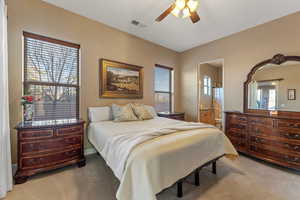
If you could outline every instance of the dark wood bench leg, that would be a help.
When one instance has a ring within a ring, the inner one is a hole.
[[[195,178],[194,176],[195,180],[195,185],[197,186],[201,185],[200,184],[199,178],[200,180],[199,175],[199,170],[198,168],[195,172]]]
[[[180,181],[177,183],[177,197],[179,198],[183,197],[182,183],[184,182]]]
[[[213,161],[212,166],[212,173],[215,174],[217,173],[216,162],[217,161]]]

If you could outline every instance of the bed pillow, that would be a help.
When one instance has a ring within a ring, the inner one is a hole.
[[[104,107],[89,107],[88,110],[89,120],[92,122],[107,121],[112,120],[111,108],[108,106]]]
[[[134,113],[132,108],[131,104],[128,104],[124,106],[116,105],[117,104],[112,104],[112,108],[113,120],[117,122],[133,121],[137,121],[138,119]]]
[[[158,116],[153,106],[145,105],[146,109],[150,112],[153,118],[157,117]]]
[[[132,107],[135,114],[138,118],[140,120],[146,120],[153,119],[153,116],[146,107],[145,105],[141,104],[134,103],[136,104],[132,104]]]

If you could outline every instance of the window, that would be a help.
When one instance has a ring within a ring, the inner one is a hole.
[[[172,111],[172,107],[173,87],[173,69],[171,68],[158,65],[156,65],[155,70],[155,86],[154,84],[155,90],[155,108],[157,112],[168,112]]]
[[[271,110],[275,110],[276,106],[276,90],[274,89],[270,89],[269,92],[269,96],[268,109]]]
[[[37,35],[30,33],[24,32],[24,95],[30,95],[37,99],[34,103],[34,107],[33,120],[69,119],[74,118],[79,118],[79,51],[80,47],[79,45]]]
[[[204,76],[204,82],[203,80],[204,84],[203,82],[204,95],[211,96],[211,92],[212,88],[211,83],[211,78],[208,76]]]

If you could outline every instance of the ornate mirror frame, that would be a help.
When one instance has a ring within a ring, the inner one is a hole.
[[[247,80],[244,83],[244,113],[253,113],[269,115],[270,114],[270,110],[248,109],[248,86],[251,81],[253,76],[257,70],[258,70],[262,67],[268,64],[271,64],[280,65],[288,61],[299,61],[300,63],[300,56],[285,56],[282,54],[277,54],[272,58],[261,62],[256,65],[252,68],[250,72],[247,76]],[[278,111],[278,115],[285,115],[292,116],[290,115],[296,116],[300,116],[300,112],[284,111]]]

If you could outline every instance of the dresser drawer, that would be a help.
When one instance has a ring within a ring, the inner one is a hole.
[[[21,160],[21,169],[25,170],[28,169],[43,168],[52,166],[71,160],[75,159],[80,158],[81,154],[81,149],[79,148],[75,149],[74,149],[66,151],[50,154],[34,156],[30,157],[22,157]]]
[[[297,130],[285,128],[282,128],[277,131],[277,135],[282,138],[288,139],[294,142],[300,143],[300,132]]]
[[[234,125],[241,125],[246,126],[247,124],[247,117],[241,115],[233,114],[229,114],[228,116],[227,114],[227,119],[229,124]]]
[[[241,124],[235,123],[233,124],[229,124],[229,127],[242,130],[246,130],[247,129],[247,125],[246,124],[242,124],[241,122]]]
[[[280,119],[279,121],[278,119],[277,125],[279,129],[291,129],[295,131],[299,131],[300,134],[300,120],[290,120]]]
[[[78,134],[82,134],[83,130],[83,126],[81,125],[75,125],[77,126],[66,127],[57,129],[57,135],[60,136],[71,135]]]
[[[249,125],[254,125],[256,126],[259,125],[257,126],[261,125],[259,126],[272,127],[272,129],[275,125],[275,123],[274,119],[270,118],[256,117],[249,117],[248,120]]]
[[[291,152],[293,154],[291,155],[298,154],[300,157],[300,144],[293,144],[281,141],[268,139],[252,136],[250,138],[250,144],[251,144],[263,147],[270,150],[279,151]]]
[[[21,154],[27,155],[28,154],[44,153],[48,153],[52,151],[60,151],[60,150],[69,148],[75,145],[80,146],[82,141],[82,136],[78,135],[79,136],[74,136],[61,138],[51,139],[39,141],[39,140],[31,142],[22,142],[20,143],[21,147],[20,146]]]
[[[250,152],[254,153],[257,157],[264,159],[269,159],[280,162],[277,164],[284,163],[288,163],[289,166],[295,168],[296,168],[300,167],[300,156],[294,155],[289,155],[285,153],[271,150],[265,149],[267,148],[251,145],[250,146]]]
[[[53,137],[54,135],[53,129],[42,129],[36,130],[26,129],[28,130],[24,130],[20,131],[19,136],[20,134],[20,139],[23,140],[29,140],[44,139]]]
[[[261,125],[255,125],[251,124],[253,125],[249,125],[249,134],[252,135],[256,135],[265,136],[270,137],[268,136],[276,135],[275,130],[273,130],[273,128],[268,127]]]
[[[299,143],[300,145],[300,133],[297,131],[289,129],[274,129],[262,126],[255,126],[251,125],[250,127],[249,125],[249,135],[251,136],[255,136],[264,137],[265,139],[272,138],[277,138],[277,140],[284,140],[288,141],[289,140],[294,143]]]
[[[241,138],[236,137],[228,135],[228,137],[231,142],[236,149],[241,152],[246,152],[246,148],[247,148],[246,144],[246,140]]]
[[[246,139],[246,135],[245,131],[237,128],[228,128],[226,132],[226,135],[232,137],[236,137]]]

